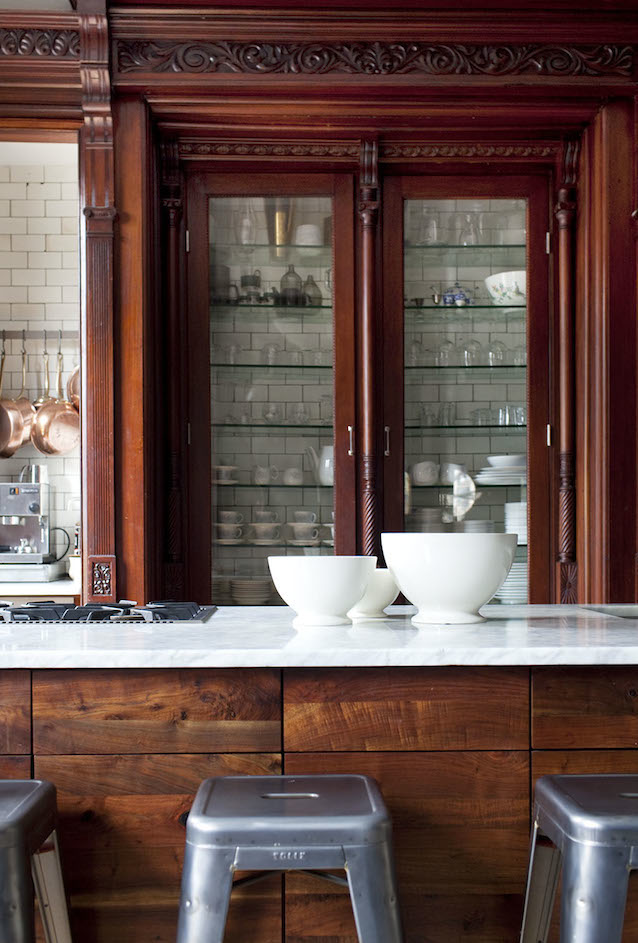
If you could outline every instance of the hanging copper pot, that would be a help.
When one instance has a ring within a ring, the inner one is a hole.
[[[63,398],[62,387],[62,353],[58,351],[57,364],[57,381],[58,399],[46,402],[39,408],[33,421],[31,433],[31,439],[36,448],[44,454],[58,455],[68,453],[78,445],[80,437],[80,421],[78,412],[69,401]]]
[[[17,450],[23,442],[24,423],[21,411],[16,402],[10,399],[0,399],[0,457],[11,457]],[[6,352],[3,344],[0,360],[0,398],[4,374]]]
[[[21,389],[15,402],[22,416],[23,422],[23,426],[22,445],[30,440],[32,423],[36,413],[36,408],[27,396],[26,389],[27,354],[23,346],[22,353],[22,382]]]
[[[67,395],[67,399],[71,402],[75,409],[79,411],[80,405],[80,365],[77,365],[71,373],[67,381],[66,387]]]

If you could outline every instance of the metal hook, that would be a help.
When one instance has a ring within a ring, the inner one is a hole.
[[[60,357],[62,354],[62,331],[60,328],[58,331],[58,356]]]
[[[47,332],[48,331],[44,330],[43,355],[44,356],[48,355],[47,344]]]
[[[26,350],[26,330],[22,329],[22,346],[21,353],[22,355],[26,355],[27,351]]]

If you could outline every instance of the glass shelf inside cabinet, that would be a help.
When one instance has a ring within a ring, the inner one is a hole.
[[[219,604],[281,604],[272,585],[267,563],[268,554],[334,554],[334,487],[317,480],[331,481],[332,471],[334,372],[333,368],[332,197],[283,195],[251,197],[231,196],[209,198],[209,297],[211,429],[212,575],[213,602]]]
[[[526,542],[527,538],[527,340],[527,248],[526,229],[527,205],[525,200],[480,198],[456,199],[452,194],[449,199],[406,199],[404,203],[403,306],[405,348],[404,357],[404,457],[411,487],[406,494],[405,529],[412,531],[518,532],[520,547],[510,580],[502,589],[499,602],[527,602]],[[456,474],[462,477],[462,490],[440,481]]]

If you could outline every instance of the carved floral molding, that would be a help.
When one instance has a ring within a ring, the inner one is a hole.
[[[15,57],[48,57],[80,59],[80,39],[79,32],[71,30],[41,29],[34,28],[26,29],[4,29],[0,30],[0,56]]]
[[[551,77],[584,76],[607,76],[630,77],[633,72],[633,47],[626,45],[571,46],[524,44],[514,46],[492,45],[433,44],[420,42],[301,42],[279,43],[234,41],[194,42],[119,40],[116,44],[118,71],[122,73],[145,71],[164,73],[242,73],[255,75],[272,73],[310,75],[333,73],[376,75],[415,73],[436,76],[474,75],[481,76],[538,75]]]
[[[358,158],[360,147],[358,142],[343,142],[331,143],[272,141],[253,142],[235,141],[183,141],[179,141],[179,156],[184,157],[247,157],[258,156],[263,157]]]

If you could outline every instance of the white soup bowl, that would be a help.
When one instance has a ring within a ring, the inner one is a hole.
[[[351,624],[347,612],[363,597],[374,572],[377,560],[376,556],[268,556],[268,563],[275,587],[281,597],[297,614],[293,622],[295,628],[318,626]]]
[[[354,607],[348,611],[348,617],[354,620],[364,620],[384,619],[386,616],[383,610],[394,602],[400,592],[393,575],[385,568],[377,568],[373,572],[364,595]]]
[[[517,546],[517,536],[513,534],[481,533],[383,533],[381,538],[384,555],[389,569],[403,593],[419,610],[412,620],[414,624],[456,624],[475,623],[484,621],[478,610],[496,593],[509,573]]]

